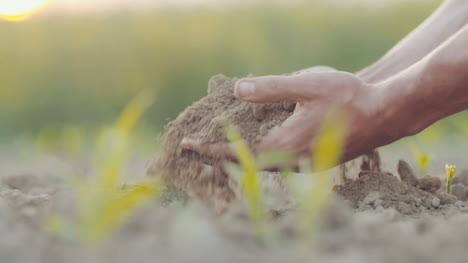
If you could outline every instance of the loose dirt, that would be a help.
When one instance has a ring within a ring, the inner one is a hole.
[[[286,102],[256,104],[243,102],[235,98],[233,90],[237,79],[228,78],[222,75],[216,75],[209,80],[208,95],[190,106],[173,121],[167,125],[166,130],[160,138],[163,150],[161,154],[148,170],[152,174],[161,175],[177,188],[186,192],[191,196],[207,201],[218,210],[224,210],[230,202],[238,198],[238,190],[236,184],[225,172],[223,167],[224,159],[218,156],[210,157],[186,150],[181,149],[180,144],[184,137],[200,140],[205,143],[211,143],[228,142],[219,116],[224,116],[231,124],[238,128],[242,137],[249,143],[253,143],[258,140],[272,128],[280,124],[292,114],[295,104]]]
[[[47,163],[43,158],[30,161],[18,157],[2,160],[0,153],[0,262],[42,263],[83,262],[101,263],[148,262],[191,262],[195,263],[224,262],[302,262],[306,261],[355,263],[364,262],[425,262],[430,263],[445,262],[448,258],[452,262],[466,262],[468,237],[468,207],[466,202],[458,201],[451,205],[441,205],[437,208],[423,210],[419,213],[408,215],[403,214],[393,207],[396,203],[390,201],[389,208],[369,206],[354,208],[353,201],[333,200],[323,223],[317,230],[315,246],[286,233],[295,227],[294,210],[283,215],[274,229],[286,234],[276,243],[266,244],[258,241],[255,229],[245,217],[216,216],[196,201],[185,204],[177,202],[167,205],[156,200],[143,207],[127,220],[122,229],[112,235],[106,245],[97,247],[65,237],[58,237],[45,230],[43,218],[57,214],[72,218],[76,216],[76,196],[61,176],[62,172],[60,159]],[[396,188],[396,193],[421,193],[414,188],[402,186],[396,176],[365,173],[353,181],[348,179],[348,185],[344,190],[350,200],[354,200],[358,203],[365,199],[372,200],[368,193],[374,190],[397,198],[390,189]],[[9,164],[18,167],[13,171],[4,171]],[[363,185],[366,190],[359,191],[358,185]],[[390,200],[380,197],[374,199],[374,203],[381,199]],[[383,182],[389,183],[393,187],[387,187]],[[131,174],[139,174],[134,169]],[[463,181],[463,176],[456,181]]]
[[[468,194],[468,188],[466,184],[468,176],[468,172],[464,172],[455,179],[450,195],[446,192],[441,179],[438,177],[429,176],[417,177],[408,163],[400,159],[398,166],[399,178],[387,172],[377,171],[364,170],[360,172],[358,178],[354,180],[349,179],[345,179],[345,183],[334,187],[335,192],[346,200],[350,201],[352,207],[361,210],[383,209],[392,208],[405,215],[412,215],[451,208],[456,202],[466,202]]]

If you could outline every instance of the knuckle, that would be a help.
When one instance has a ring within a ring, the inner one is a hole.
[[[268,82],[267,84],[269,89],[270,89],[276,92],[280,87],[280,80],[276,77],[271,77]]]

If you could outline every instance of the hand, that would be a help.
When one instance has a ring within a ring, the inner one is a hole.
[[[387,139],[382,136],[387,136],[381,126],[379,111],[379,94],[373,86],[365,83],[358,77],[353,74],[327,69],[321,71],[307,70],[291,76],[269,76],[241,79],[236,85],[234,91],[237,98],[244,101],[258,103],[283,101],[293,101],[298,102],[293,115],[280,126],[273,129],[257,143],[250,146],[254,152],[283,151],[301,153],[306,153],[314,149],[314,142],[323,122],[332,112],[338,111],[346,113],[346,124],[344,152],[342,157],[343,161],[354,158],[381,145]],[[186,137],[180,145],[184,148],[210,155],[217,155],[224,156],[230,159],[235,159],[235,154],[231,145],[227,143],[211,144],[204,144]]]

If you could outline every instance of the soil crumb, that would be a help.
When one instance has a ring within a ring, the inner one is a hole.
[[[371,171],[362,170],[356,180],[345,180],[344,184],[333,187],[336,193],[351,202],[352,206],[360,210],[392,208],[403,214],[411,215],[445,207],[453,204],[459,201],[467,201],[467,195],[466,186],[460,183],[456,184],[450,195],[441,188],[442,182],[439,177],[427,176],[417,178],[409,164],[401,159],[398,164],[398,169],[401,180],[397,177],[387,172],[383,172],[378,169]],[[378,152],[374,152],[373,156],[378,156]]]
[[[284,102],[255,104],[243,102],[235,98],[233,90],[238,78],[228,78],[223,75],[217,75],[210,79],[208,85],[208,95],[196,102],[179,115],[176,119],[167,125],[164,133],[161,137],[162,152],[158,158],[154,161],[149,170],[149,174],[161,175],[170,183],[177,188],[182,190],[192,196],[209,202],[219,211],[224,210],[229,203],[238,198],[238,190],[235,182],[229,178],[223,168],[224,159],[220,157],[209,157],[190,151],[181,149],[180,144],[184,137],[201,140],[202,142],[209,143],[228,142],[224,130],[219,120],[218,116],[222,115],[240,131],[241,135],[249,144],[258,140],[272,128],[279,125],[291,115],[294,110],[294,103]]]
[[[336,192],[347,200],[351,201],[354,208],[358,208],[363,210],[381,207],[386,208],[394,208],[402,214],[412,214],[420,212],[423,209],[429,209],[432,205],[432,201],[436,196],[428,192],[423,191],[417,188],[407,184],[401,181],[390,173],[382,172],[362,171],[356,180],[346,182],[346,184],[334,187]]]

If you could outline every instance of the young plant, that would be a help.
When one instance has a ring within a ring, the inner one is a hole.
[[[339,163],[344,145],[346,122],[343,114],[336,113],[325,120],[312,148],[310,159],[310,170],[314,173],[309,175],[311,179],[310,187],[306,193],[298,197],[299,204],[298,233],[307,237],[311,237],[318,223],[319,218],[324,212],[329,199],[330,190],[332,186],[332,176],[330,172],[325,170],[335,166]]]
[[[126,107],[114,125],[103,132],[98,142],[93,171],[88,179],[81,179],[77,177],[70,177],[72,189],[76,196],[79,210],[76,220],[69,221],[59,215],[51,216],[45,223],[46,229],[53,233],[92,244],[98,244],[106,240],[124,221],[133,211],[151,199],[159,193],[160,186],[158,182],[152,181],[145,181],[129,186],[122,185],[122,179],[128,154],[131,150],[130,143],[131,135],[139,120],[152,103],[154,97],[145,92],[135,97]]]
[[[248,213],[253,222],[262,229],[263,225],[266,221],[266,212],[263,203],[263,189],[260,180],[257,175],[257,167],[254,155],[251,152],[246,142],[242,138],[237,128],[230,124],[225,118],[221,117],[226,134],[227,137],[233,146],[242,169],[242,172],[240,181],[246,198]],[[262,235],[265,233],[259,233]]]
[[[450,165],[446,164],[445,167],[447,179],[446,189],[447,193],[451,194],[451,188],[452,182],[453,180],[456,175],[456,166],[452,165]]]

